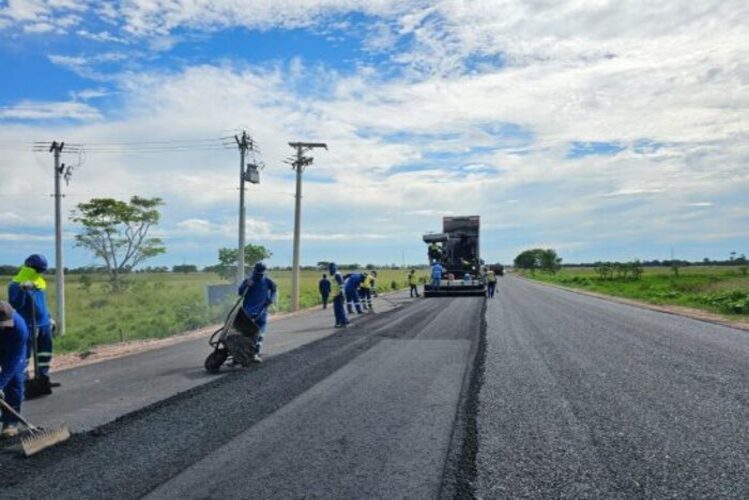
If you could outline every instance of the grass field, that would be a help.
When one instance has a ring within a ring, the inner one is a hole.
[[[743,275],[739,268],[726,267],[691,266],[680,268],[679,276],[675,276],[669,268],[645,268],[641,279],[600,279],[593,268],[564,268],[555,275],[537,272],[534,276],[526,275],[537,280],[610,295],[634,299],[656,304],[669,304],[696,308],[731,316],[744,318],[749,317],[749,277]]]
[[[167,337],[171,335],[217,322],[222,321],[229,306],[207,307],[204,292],[206,284],[227,284],[215,274],[207,273],[176,274],[172,273],[138,273],[127,276],[130,284],[126,290],[119,293],[112,293],[103,276],[92,276],[89,284],[78,275],[66,276],[66,313],[67,333],[56,340],[55,352],[83,352],[94,346],[129,340]],[[321,272],[303,270],[300,289],[300,303],[303,308],[321,303],[317,288]],[[406,271],[384,269],[378,271],[377,287],[380,291],[406,287]],[[271,271],[269,275],[274,279],[279,287],[279,311],[287,311],[290,306],[291,271]],[[46,276],[48,283],[48,301],[51,312],[55,310],[55,297],[54,276]],[[1,277],[3,285],[0,298],[7,299],[7,284],[12,277]]]

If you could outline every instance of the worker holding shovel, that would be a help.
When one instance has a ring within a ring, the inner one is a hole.
[[[22,317],[5,301],[0,301],[0,397],[17,412],[21,412],[21,405],[24,395],[24,387],[25,371],[27,363],[26,353],[29,334],[26,324]],[[2,429],[0,437],[5,438],[15,437],[18,433],[17,425],[18,421],[17,417],[8,411],[2,411]]]
[[[42,275],[47,269],[47,260],[43,255],[33,254],[28,257],[8,286],[8,296],[10,304],[23,318],[30,329],[30,343],[36,343],[30,346],[26,354],[30,356],[35,351],[35,369],[44,385],[49,385],[49,372],[53,349],[52,328],[53,324],[48,310],[46,292],[47,284]]]

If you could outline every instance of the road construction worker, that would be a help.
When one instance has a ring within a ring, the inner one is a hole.
[[[493,298],[494,296],[497,282],[497,278],[496,274],[493,270],[489,269],[486,274],[487,286],[487,294],[489,298]]]
[[[411,298],[420,296],[418,292],[418,278],[416,277],[415,270],[411,269],[409,273],[407,278],[410,289],[410,296]]]
[[[440,282],[445,271],[444,267],[437,261],[434,261],[431,267],[431,272],[432,290],[439,290],[440,286]]]
[[[250,361],[257,363],[263,362],[260,354],[267,325],[268,309],[275,301],[277,294],[277,287],[274,281],[265,276],[266,267],[261,261],[254,265],[252,275],[241,283],[238,292],[243,298],[242,306],[234,323],[235,328],[243,333],[257,329],[252,348],[253,352],[247,354]]]
[[[332,277],[333,292],[334,294],[333,301],[333,305],[335,321],[335,327],[340,328],[345,327],[349,322],[346,317],[345,306],[345,297],[344,280],[335,263],[329,263],[329,273]]]
[[[365,277],[360,286],[359,293],[362,303],[364,309],[374,313],[372,303],[372,295],[374,291],[377,272],[373,270],[373,271],[364,273]]]
[[[32,345],[35,329],[37,336],[37,359],[40,376],[48,379],[53,349],[52,323],[47,306],[46,293],[47,283],[41,274],[45,272],[48,266],[46,258],[39,254],[32,254],[25,260],[24,264],[8,285],[8,296],[11,306],[23,317],[29,330],[29,345],[27,351],[27,356],[34,354]]]
[[[359,293],[359,288],[365,279],[365,275],[361,273],[353,273],[346,276],[344,287],[348,314],[353,314],[355,309],[357,314],[363,313]]]
[[[432,242],[428,247],[428,257],[430,261],[438,260],[437,261],[441,260],[442,256],[442,251],[440,247],[437,242]]]
[[[4,301],[0,301],[0,399],[4,399],[13,409],[20,413],[22,403],[24,396],[25,371],[27,364],[27,357],[26,353],[29,335],[26,323],[20,314],[13,310],[10,304]],[[18,433],[16,416],[1,410],[2,416],[2,429],[0,437],[5,438],[15,437]]]
[[[322,308],[325,309],[327,308],[328,299],[331,291],[331,283],[326,274],[323,274],[318,286],[322,301]]]

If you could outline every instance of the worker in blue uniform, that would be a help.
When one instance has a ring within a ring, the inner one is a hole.
[[[357,314],[361,314],[363,312],[359,294],[359,288],[365,279],[365,275],[362,273],[351,273],[345,280],[345,295],[347,303],[347,309],[349,314],[353,314],[355,309]]]
[[[29,334],[25,321],[6,301],[0,301],[0,398],[4,399],[13,409],[20,413],[24,394],[25,371],[27,364],[27,358],[26,353]],[[17,417],[7,412],[2,412],[2,429],[0,437],[5,438],[11,438],[18,434],[17,423]]]
[[[267,325],[268,315],[268,308],[276,301],[277,287],[274,281],[265,276],[266,267],[261,261],[254,265],[252,275],[241,283],[238,292],[243,297],[242,306],[236,317],[234,324],[235,328],[243,333],[257,329],[252,348],[254,352],[249,353],[249,361],[257,363],[263,362],[260,355]]]
[[[30,331],[29,339],[32,343],[35,329],[37,334],[37,361],[40,376],[48,379],[53,350],[53,342],[52,321],[48,310],[46,292],[47,284],[42,275],[47,269],[48,265],[45,256],[38,254],[32,254],[25,260],[24,264],[8,285],[8,296],[10,304],[23,318]],[[33,346],[29,345],[26,355],[31,356],[33,352]]]
[[[318,286],[321,297],[323,309],[326,309],[331,290],[331,283],[326,274],[323,274]]]
[[[335,321],[335,327],[340,328],[345,327],[349,322],[346,316],[345,307],[345,297],[344,280],[335,263],[329,263],[329,273],[332,277],[333,291],[334,292],[333,305]]]
[[[439,290],[442,277],[445,271],[444,267],[437,261],[434,261],[431,267],[431,271],[432,289],[435,290]]]

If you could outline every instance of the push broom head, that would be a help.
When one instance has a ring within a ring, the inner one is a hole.
[[[21,448],[26,456],[31,456],[47,448],[68,440],[71,436],[69,428],[65,424],[45,429],[37,429],[28,431],[26,435],[21,438]]]

